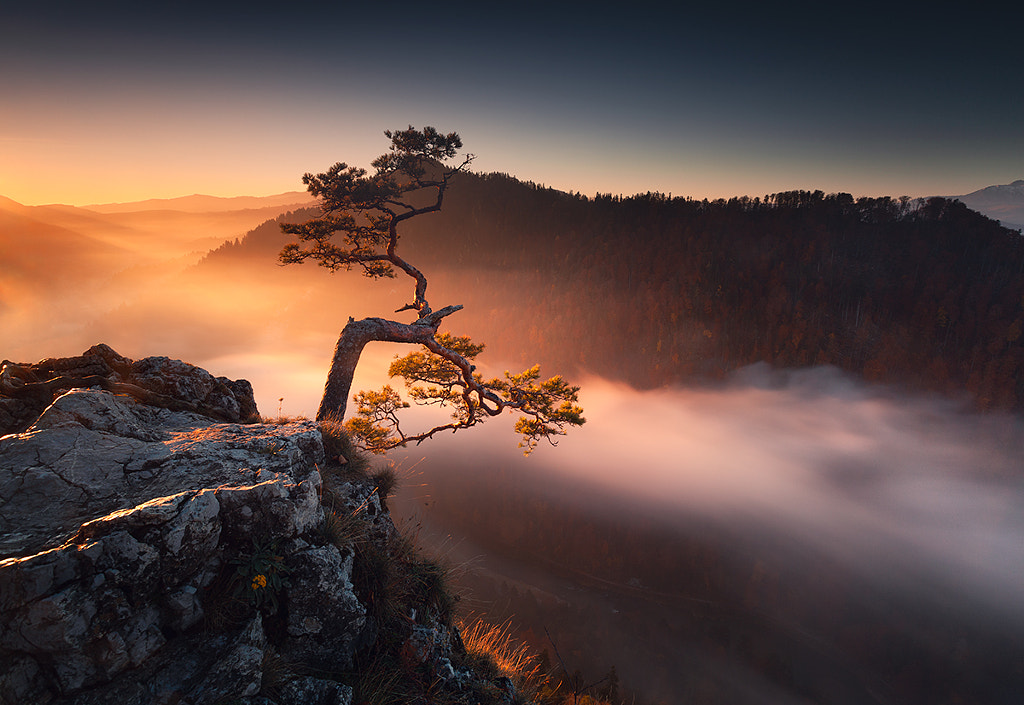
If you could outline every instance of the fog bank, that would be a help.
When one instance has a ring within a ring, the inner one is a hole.
[[[860,384],[831,367],[779,373],[758,365],[741,371],[719,388],[640,391],[594,378],[584,380],[581,396],[588,423],[559,441],[558,448],[540,447],[531,458],[521,458],[507,424],[501,421],[454,436],[445,436],[399,455],[425,473],[450,461],[485,473],[494,464],[536,476],[542,492],[545,478],[571,479],[579,492],[558,494],[564,502],[582,501],[587,489],[602,488],[623,512],[655,512],[669,522],[700,516],[730,525],[812,560],[815,555],[837,561],[880,585],[921,592],[930,599],[1004,616],[1024,627],[1024,487],[1024,426],[1018,417],[972,414],[946,399],[900,396],[887,389]]]

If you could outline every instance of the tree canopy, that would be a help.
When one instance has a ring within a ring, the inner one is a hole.
[[[474,155],[458,155],[463,141],[455,132],[444,134],[429,126],[420,130],[410,126],[405,130],[384,132],[391,141],[389,151],[372,161],[373,172],[339,162],[322,174],[307,174],[302,178],[310,193],[320,199],[321,214],[304,222],[281,225],[284,232],[297,238],[279,253],[281,264],[296,264],[311,260],[333,272],[359,267],[368,278],[395,277],[399,271],[414,280],[413,300],[394,312],[413,311],[417,319],[407,323],[382,318],[350,319],[338,339],[317,420],[344,419],[355,368],[364,346],[372,340],[418,344],[423,348],[397,359],[390,365],[389,376],[401,378],[412,403],[450,408],[450,422],[416,433],[408,433],[401,427],[400,412],[411,405],[390,384],[379,391],[361,391],[355,395],[356,414],[344,424],[357,443],[376,453],[429,438],[440,432],[462,430],[509,411],[519,414],[514,430],[522,436],[521,447],[529,454],[542,439],[554,443],[556,437],[585,422],[577,397],[579,389],[557,376],[541,381],[539,366],[487,380],[477,373],[474,361],[485,348],[466,337],[438,331],[442,319],[462,309],[462,304],[448,305],[434,312],[427,299],[427,280],[424,274],[399,254],[399,227],[404,221],[440,210],[452,177],[469,167]]]

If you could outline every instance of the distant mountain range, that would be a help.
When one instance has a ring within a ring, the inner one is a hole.
[[[0,281],[11,272],[11,261],[21,252],[38,259],[36,252],[47,251],[52,268],[56,256],[67,257],[70,267],[77,259],[69,255],[78,248],[92,248],[97,242],[124,252],[135,264],[178,257],[191,253],[202,254],[287,211],[298,210],[313,203],[308,193],[292,192],[270,196],[225,198],[201,195],[82,207],[59,205],[27,206],[0,195],[0,243],[5,253],[5,272],[0,273]],[[25,240],[25,233],[31,231],[33,248],[17,248],[16,243]],[[108,259],[106,269],[116,268],[118,264]]]
[[[119,213],[140,211],[169,210],[197,213],[202,212],[206,213],[257,209],[294,207],[311,203],[315,200],[306,192],[293,191],[280,194],[262,197],[242,196],[228,198],[197,194],[169,199],[150,199],[136,202],[97,204],[84,206],[86,209],[102,213]]]
[[[219,213],[232,211],[281,209],[281,212],[311,205],[314,201],[306,192],[294,191],[268,196],[219,197],[197,194],[173,198],[144,200],[135,202],[94,204],[81,207],[94,212],[107,214],[149,211],[173,211],[191,213]],[[1005,185],[992,185],[964,195],[944,197],[961,201],[967,206],[1014,229],[1024,229],[1024,178]],[[9,207],[21,205],[0,196],[0,206]],[[268,218],[274,216],[268,212]]]
[[[959,200],[969,207],[989,217],[1000,221],[1003,226],[1015,229],[1024,229],[1024,180],[1016,180],[1010,184],[990,186],[965,195],[950,197]]]

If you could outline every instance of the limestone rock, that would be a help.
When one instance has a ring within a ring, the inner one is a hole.
[[[56,399],[26,432],[0,437],[0,557],[22,555],[58,545],[90,520],[161,497],[204,486],[244,486],[277,481],[279,496],[285,483],[292,483],[324,461],[320,432],[311,422],[280,425],[248,424],[219,424],[196,414],[151,407],[104,391],[77,388]],[[304,487],[305,509],[297,521],[304,526],[315,520],[310,506],[314,482]]]
[[[350,705],[352,700],[352,691],[351,687],[332,681],[327,681],[307,676],[294,679],[285,684],[282,688],[278,701],[279,705]]]
[[[0,438],[0,664],[0,702],[86,703],[102,690],[121,703],[148,703],[171,697],[192,705],[257,695],[266,640],[259,611],[253,605],[256,588],[239,583],[236,567],[256,536],[278,545],[290,542],[316,557],[321,551],[298,538],[322,523],[319,465],[324,463],[321,433],[313,422],[273,425],[219,424],[197,414],[152,407],[102,390],[74,389],[57,398],[25,432]],[[296,571],[322,591],[314,598],[305,584],[297,589],[291,614],[300,619],[306,607],[343,606],[351,621],[323,618],[330,631],[308,643],[357,641],[362,610],[344,570],[351,568],[332,545],[333,560],[295,559]],[[255,615],[232,641],[196,637],[194,631],[226,605]],[[321,662],[350,662],[351,647],[337,657],[320,654]],[[345,628],[355,631],[347,637],[337,632]],[[276,600],[289,601],[286,589]]]
[[[266,642],[261,616],[257,614],[236,639],[231,648],[208,672],[206,676],[189,694],[188,699],[195,705],[212,705],[230,697],[244,697],[258,695],[262,682],[262,664]]]
[[[220,421],[237,423],[250,422],[259,418],[251,384],[247,381],[215,377],[202,368],[165,357],[151,357],[136,361],[123,357],[104,344],[98,344],[77,357],[48,359],[33,364],[4,361],[0,367],[0,436],[23,431],[58,395],[71,388],[92,387],[98,386],[139,397],[148,404],[178,410],[188,410]]]
[[[327,468],[320,428],[313,422],[274,424],[219,423],[203,414],[151,405],[104,389],[76,388],[59,395],[21,432],[0,437],[0,705],[172,705],[210,705],[232,701],[243,705],[351,705],[359,658],[378,644],[396,644],[415,673],[429,673],[447,688],[462,689],[468,677],[453,678],[453,627],[436,621],[422,602],[381,605],[396,598],[365,579],[369,554],[413,564],[371,479],[331,471],[328,490],[320,470]],[[230,383],[167,357],[131,362],[101,345],[80,358],[45,361],[33,369],[38,376],[97,375],[146,386],[161,398],[198,397],[227,409],[238,397]],[[330,510],[360,524],[357,540],[328,532],[321,496],[330,496]],[[381,614],[411,615],[390,620]]]
[[[309,493],[298,485],[272,481],[248,487],[230,488],[234,503],[220,504],[217,487],[162,498],[86,523],[66,545],[24,558],[10,558],[0,563],[0,653],[34,660],[37,668],[52,664],[52,675],[60,693],[70,693],[108,680],[148,659],[167,642],[165,634],[175,634],[198,622],[204,608],[198,598],[238,548],[222,542],[222,526],[235,523],[241,510],[259,505],[267,486],[280,487],[285,499],[293,498],[297,517],[309,514],[301,505]],[[242,663],[259,662],[263,655],[255,635],[225,657],[239,673]],[[349,585],[343,583],[329,588],[327,594],[340,590],[343,594],[333,601],[359,607]],[[296,534],[302,524],[294,521],[290,525],[272,524],[285,537]],[[253,695],[251,680],[232,695]],[[312,575],[322,587],[325,577]],[[210,703],[225,696],[219,690]],[[197,696],[196,703],[208,700]]]
[[[365,610],[353,593],[350,579],[354,557],[350,550],[344,557],[334,545],[311,547],[293,555],[287,634],[283,648],[284,656],[326,671],[341,671],[351,667],[354,654],[365,623]]]

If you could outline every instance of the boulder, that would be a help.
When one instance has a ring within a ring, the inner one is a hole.
[[[165,357],[149,357],[135,362],[122,356],[104,344],[97,344],[80,356],[67,358],[48,358],[33,364],[4,361],[0,367],[0,436],[23,431],[58,395],[71,388],[97,387],[132,396],[150,405],[181,411],[191,411],[220,421],[246,423],[258,420],[259,416],[251,385],[248,381],[215,377],[202,368]]]
[[[67,540],[82,524],[107,514],[199,487],[246,486],[272,482],[258,492],[283,492],[283,484],[297,481],[324,460],[321,434],[311,422],[280,425],[248,424],[218,424],[201,415],[153,407],[100,390],[74,389],[56,399],[24,433],[0,437],[0,557],[20,556],[57,546]]]

